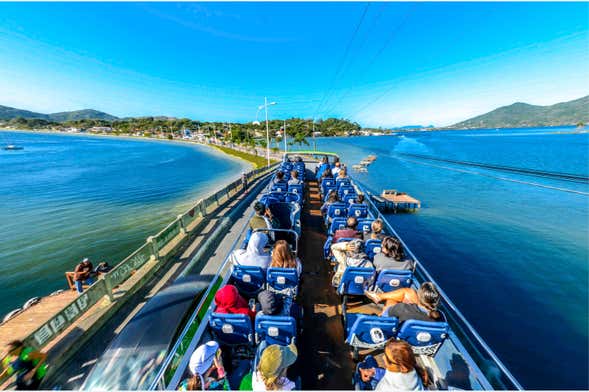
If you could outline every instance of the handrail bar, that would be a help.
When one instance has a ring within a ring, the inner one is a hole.
[[[444,299],[446,303],[465,325],[470,333],[474,336],[477,341],[495,362],[506,376],[513,384],[517,389],[522,390],[524,389],[493,351],[476,331],[473,326],[469,323],[465,317],[458,309],[455,304],[451,301],[449,297],[437,283],[429,273],[411,250],[377,208],[369,196],[365,198],[365,199],[378,214],[378,218],[382,221],[390,232],[396,236],[412,258],[415,260],[415,264],[425,276],[430,281],[435,284],[439,292]],[[361,190],[369,190],[369,188],[364,184],[356,179],[352,179]],[[372,195],[369,191],[367,195]]]

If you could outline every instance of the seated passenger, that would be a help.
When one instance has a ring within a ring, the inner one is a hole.
[[[416,362],[415,356],[411,347],[406,341],[390,339],[386,344],[384,352],[385,373],[383,377],[377,385],[374,391],[394,391],[417,390],[424,390],[424,385],[429,385],[429,378],[427,372],[419,367]]]
[[[383,228],[383,224],[382,220],[378,219],[375,219],[371,224],[371,230],[372,231],[363,233],[363,237],[365,241],[371,239],[375,239],[382,240],[387,236],[382,232]]]
[[[332,252],[338,264],[336,271],[332,279],[332,285],[337,286],[339,285],[341,278],[347,267],[359,267],[372,268],[373,266],[367,256],[363,251],[363,242],[359,239],[354,239],[354,240],[347,242],[334,243],[331,247]]]
[[[339,201],[336,190],[331,190],[328,195],[327,201],[324,203],[320,209],[321,213],[323,216],[327,214],[330,205],[335,203]]]
[[[331,169],[331,172],[334,177],[338,177],[337,176],[341,169],[341,163],[338,161],[336,161],[334,165],[333,169]]]
[[[361,234],[357,230],[358,222],[356,218],[352,216],[347,218],[346,223],[346,228],[337,230],[335,231],[333,239],[333,243],[337,243],[340,238],[361,238]]]
[[[358,193],[356,197],[353,199],[349,200],[349,203],[352,204],[363,204],[365,200],[365,197],[363,193]]]
[[[322,180],[326,178],[332,178],[334,177],[330,169],[325,169],[322,174],[319,178],[319,184],[321,184]]]
[[[282,184],[286,182],[284,178],[284,172],[280,171],[278,171],[273,181],[274,184]]]
[[[252,217],[249,222],[249,228],[252,230],[258,229],[273,228],[275,223],[273,220],[274,218],[270,210],[261,202],[257,201],[254,205],[254,209],[255,213]]]
[[[437,310],[440,300],[440,295],[434,284],[430,282],[424,282],[420,287],[417,292],[411,288],[403,288],[390,292],[378,293],[366,291],[365,294],[368,298],[377,303],[385,300],[386,304],[382,314],[391,317],[396,317],[402,322],[411,319],[426,321],[442,321],[442,314]]]
[[[274,344],[267,347],[262,353],[257,367],[252,375],[252,386],[254,391],[288,390],[292,390],[296,389],[295,383],[286,377],[286,372],[289,366],[295,363],[297,356],[297,349],[295,345],[283,346]]]
[[[298,177],[298,171],[294,170],[292,170],[291,173],[291,178],[288,182],[288,185],[298,185],[302,184],[302,182]]]
[[[232,314],[244,314],[253,319],[255,318],[255,311],[249,307],[248,303],[239,293],[236,287],[228,284],[223,287],[224,288],[219,289],[215,295],[214,300],[216,306],[215,313]]]
[[[221,359],[219,346],[217,342],[213,341],[209,341],[196,349],[190,358],[189,367],[192,376],[181,383],[178,389],[186,391],[191,390],[226,390],[230,389],[226,379],[225,371]]]
[[[93,272],[93,266],[88,258],[84,258],[74,269],[74,275],[73,279],[77,290],[80,295],[83,291],[83,284],[86,284],[90,286],[94,283]]]
[[[367,355],[364,360],[357,365],[357,369],[353,376],[353,383],[356,390],[374,390],[377,385],[384,375],[385,369],[379,367],[375,359],[372,355]]]
[[[346,167],[344,167],[340,169],[336,178],[338,179],[349,178],[348,174],[347,176],[347,171]]]
[[[297,273],[300,277],[302,270],[302,265],[300,260],[293,253],[290,248],[289,244],[284,240],[278,240],[275,244],[272,253],[271,262],[269,267],[288,268],[295,268],[297,271]]]
[[[230,257],[233,264],[248,266],[258,266],[265,270],[270,264],[272,260],[270,254],[264,251],[264,249],[268,242],[268,235],[262,232],[253,232],[249,240],[246,249],[237,249],[233,251]]]
[[[377,272],[384,270],[413,270],[414,265],[412,259],[406,259],[404,253],[402,244],[396,237],[390,236],[386,236],[382,241],[380,253],[375,254],[373,262],[375,268]]]
[[[324,177],[324,173],[328,172],[331,176],[331,168],[328,162],[328,157],[324,156],[321,161],[320,165],[318,167],[317,165],[316,179],[320,179]]]
[[[275,315],[284,316],[293,316],[299,323],[300,319],[300,310],[298,304],[293,301],[292,297],[281,295],[268,290],[263,290],[258,294],[257,298],[259,305],[258,315],[260,313],[271,316]]]

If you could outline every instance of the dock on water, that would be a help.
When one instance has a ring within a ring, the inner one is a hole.
[[[383,190],[380,196],[375,195],[371,195],[371,197],[381,212],[391,212],[395,213],[401,211],[414,211],[421,207],[421,202],[408,194],[394,190]]]

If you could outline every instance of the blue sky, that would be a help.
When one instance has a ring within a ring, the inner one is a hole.
[[[271,118],[336,116],[351,119],[367,126],[390,126],[414,124],[448,125],[516,101],[538,104],[550,104],[589,95],[589,3],[579,3],[0,3],[0,104],[43,112],[96,108],[118,116],[165,115],[220,121],[253,121],[265,95],[279,103],[270,110]]]

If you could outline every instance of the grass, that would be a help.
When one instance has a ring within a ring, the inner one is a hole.
[[[231,155],[245,160],[254,164],[255,168],[259,168],[266,167],[267,162],[266,158],[248,153],[232,149],[227,147],[214,145],[214,147],[229,155]],[[271,164],[278,161],[270,159]]]

